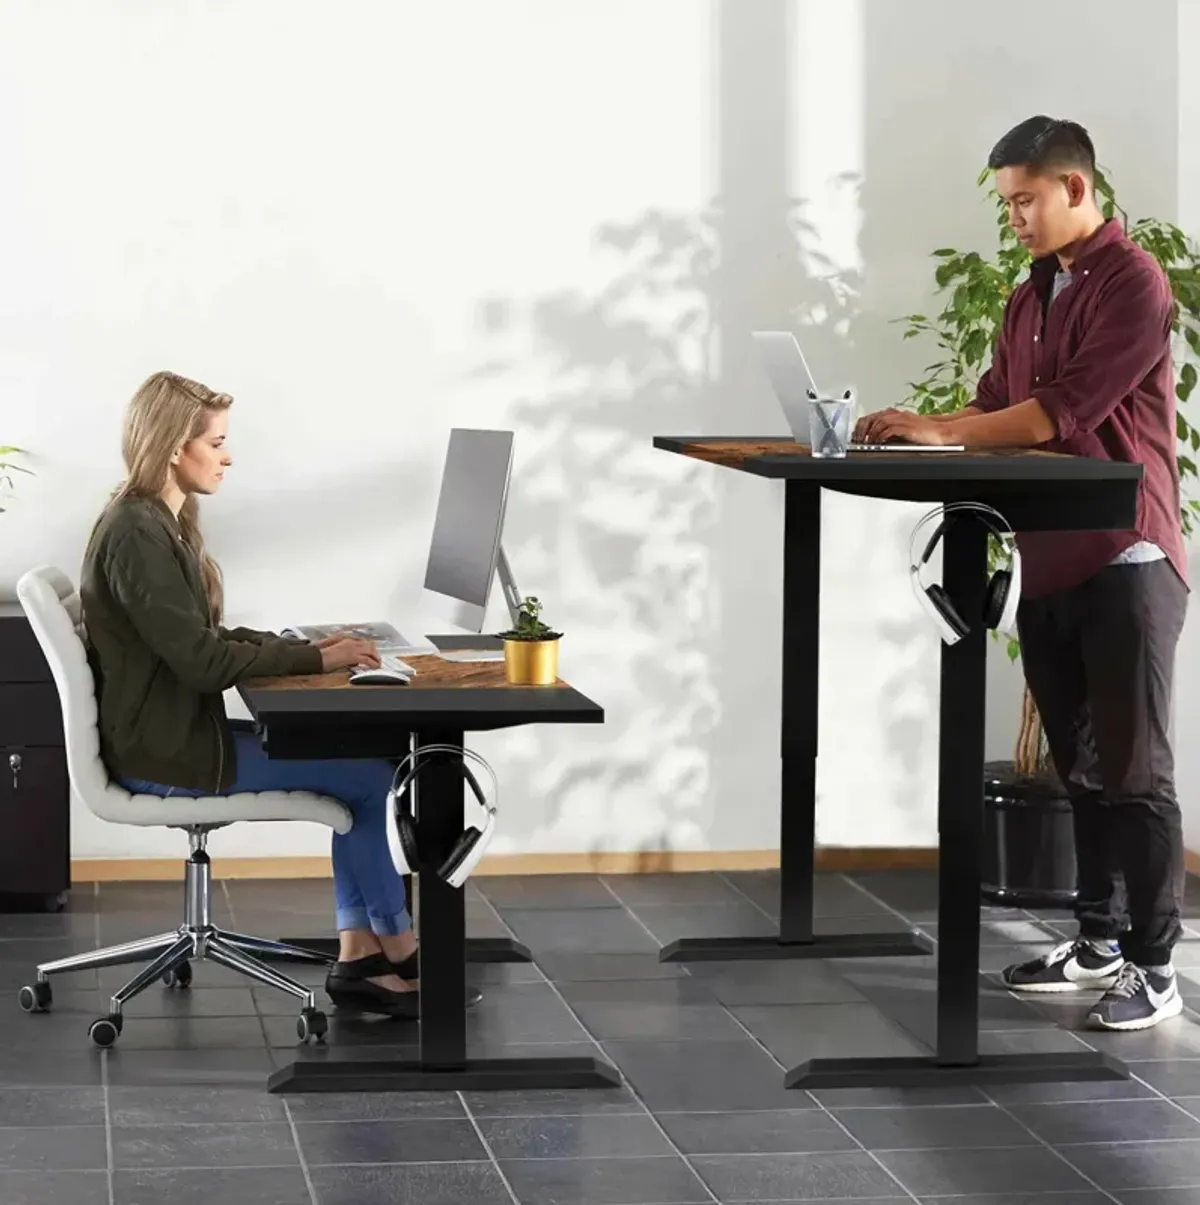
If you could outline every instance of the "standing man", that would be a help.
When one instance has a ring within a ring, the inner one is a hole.
[[[1078,876],[1078,937],[1042,958],[1006,968],[1002,981],[1014,991],[1049,992],[1108,989],[1088,1014],[1089,1025],[1110,1030],[1145,1029],[1183,1009],[1170,956],[1179,934],[1184,852],[1169,730],[1175,652],[1187,607],[1170,337],[1174,301],[1167,279],[1156,261],[1130,241],[1118,220],[1105,220],[1095,201],[1093,142],[1079,124],[1037,116],[1018,125],[998,142],[988,159],[1014,231],[1033,256],[1031,272],[1010,297],[990,369],[981,378],[974,403],[954,415],[928,417],[890,409],[861,420],[859,439],[964,445],[969,448],[1030,447],[1144,465],[1134,527],[1125,531],[1016,533],[1024,572],[1018,627],[1026,679],[1043,722],[1054,764],[1072,799]]]

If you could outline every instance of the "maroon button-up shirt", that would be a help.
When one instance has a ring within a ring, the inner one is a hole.
[[[1170,339],[1173,299],[1168,281],[1157,262],[1127,237],[1117,219],[1106,222],[1083,246],[1072,265],[1072,283],[1049,305],[1058,262],[1054,255],[1034,262],[1029,277],[1011,294],[991,366],[980,380],[973,406],[987,413],[1036,397],[1057,426],[1057,436],[1043,446],[1050,451],[1142,464],[1145,472],[1139,486],[1135,528],[1124,531],[1016,533],[1022,560],[1023,596],[1034,597],[1071,588],[1086,581],[1132,544],[1145,540],[1157,544],[1186,582],[1186,560],[1180,518],[1180,491],[1176,449],[1176,411]]]

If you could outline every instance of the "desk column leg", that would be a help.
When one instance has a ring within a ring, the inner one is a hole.
[[[686,938],[669,943],[661,952],[660,961],[680,961],[906,956],[930,953],[931,945],[916,932],[814,934],[816,786],[819,712],[821,491],[818,486],[791,480],[785,486],[782,639],[780,853],[780,928],[778,936]]]
[[[816,787],[819,723],[821,490],[796,482],[787,482],[785,500],[782,629],[780,879],[780,944],[812,944],[814,937]]]
[[[980,903],[983,821],[983,782],[987,632],[978,626],[986,584],[987,531],[975,522],[962,521],[948,525],[944,539],[943,584],[958,610],[976,629],[953,646],[942,646],[938,794],[939,876],[936,1053],[932,1056],[812,1059],[786,1073],[785,1087],[808,1089],[1084,1081],[1128,1079],[1126,1067],[1104,1053],[1081,1050],[1077,1053],[979,1055],[979,1007]]]
[[[504,1090],[555,1090],[615,1087],[622,1082],[615,1068],[593,1056],[467,1058],[465,923],[464,893],[428,870],[421,876],[420,941],[421,957],[419,1054],[417,1060],[328,1058],[300,1061],[278,1070],[268,1082],[269,1091],[279,1093],[437,1090],[442,1091]],[[416,808],[425,861],[441,864],[464,832],[464,781],[459,769],[451,762],[432,758],[422,765],[417,785]],[[418,745],[441,744],[462,748],[462,731],[442,732],[418,735]]]
[[[821,542],[821,491],[795,480],[786,484],[783,601],[781,736],[780,932],[778,946],[780,957],[851,957],[910,956],[928,953],[932,947],[923,937],[911,931],[872,933],[814,934],[815,844],[820,701],[819,696]]]
[[[433,872],[421,875],[420,937],[421,953],[421,988],[420,1063],[426,1069],[463,1067],[466,1057],[465,907],[463,890],[451,886]],[[454,764],[434,758],[423,761],[417,786],[416,806],[426,857],[442,861],[463,833],[464,780]],[[437,743],[462,746],[462,732],[438,736]],[[418,743],[429,744],[435,741],[418,738]]]
[[[987,632],[979,623],[987,576],[987,531],[979,524],[962,518],[948,525],[944,538],[943,585],[962,616],[974,625],[971,633],[952,646],[941,645],[938,796],[939,872],[937,999],[937,1062],[947,1066],[971,1066],[978,1062],[981,861],[983,833],[983,774],[985,734]]]

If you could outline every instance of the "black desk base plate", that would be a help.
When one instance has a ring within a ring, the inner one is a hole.
[[[462,1091],[611,1088],[621,1085],[616,1069],[593,1057],[573,1057],[468,1059],[459,1067],[445,1068],[427,1067],[415,1060],[369,1062],[351,1061],[296,1062],[275,1072],[268,1081],[268,1093],[415,1091],[419,1090]]]
[[[801,1064],[787,1073],[784,1087],[807,1089],[879,1087],[918,1087],[938,1085],[974,1085],[1128,1080],[1130,1073],[1121,1062],[1103,1053],[1082,1051],[1078,1053],[984,1055],[973,1065],[940,1065],[935,1057],[819,1058]]]
[[[678,939],[664,946],[658,960],[667,962],[854,958],[859,957],[918,956],[932,954],[932,944],[919,933],[901,932],[815,935],[810,942],[785,942],[776,937],[723,937]]]
[[[528,963],[533,961],[531,952],[525,945],[510,938],[499,937],[495,938],[467,938],[465,945],[466,961],[476,963]],[[284,943],[327,956],[330,962],[336,961],[339,947],[338,938],[312,937],[278,938]],[[270,960],[270,955],[259,955]]]

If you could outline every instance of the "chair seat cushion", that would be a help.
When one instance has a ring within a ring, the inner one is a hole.
[[[146,826],[184,826],[196,824],[213,825],[244,821],[308,821],[326,825],[338,833],[348,833],[353,825],[352,814],[345,804],[334,798],[305,791],[272,791],[239,793],[226,796],[191,797],[182,795],[166,797],[148,794],[132,794],[117,784],[110,782],[102,800],[94,800],[92,810],[112,822]]]

